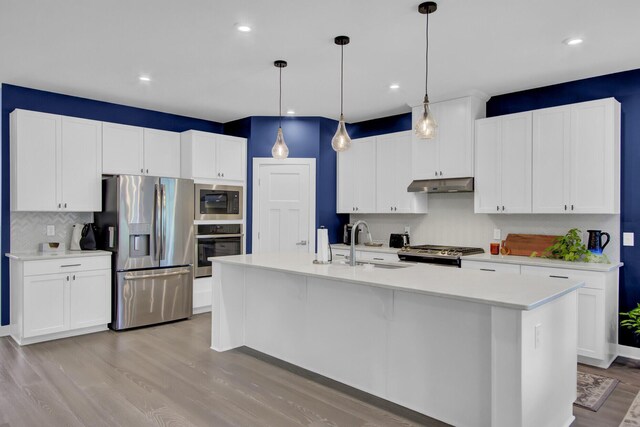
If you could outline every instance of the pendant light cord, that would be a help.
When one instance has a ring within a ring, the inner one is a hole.
[[[282,103],[282,67],[280,67],[279,70],[279,126],[281,129],[282,125],[282,111],[281,107]]]
[[[341,117],[343,114],[343,90],[344,92],[343,85],[343,77],[344,73],[343,69],[344,51],[344,45],[341,45]]]
[[[425,97],[427,97],[428,93],[428,74],[429,70],[428,65],[428,59],[429,43],[428,38],[429,40],[429,13],[427,13],[426,16],[426,34],[425,67]]]

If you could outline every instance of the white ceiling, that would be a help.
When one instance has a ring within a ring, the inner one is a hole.
[[[2,82],[224,122],[252,115],[277,115],[277,92],[278,72],[272,61],[285,58],[290,64],[283,72],[283,109],[294,108],[297,115],[337,118],[339,111],[339,70],[340,48],[332,43],[335,35],[350,35],[352,43],[345,47],[345,117],[350,123],[409,111],[408,105],[419,103],[424,93],[424,16],[417,13],[418,0],[226,0],[0,0],[0,78]],[[437,12],[430,16],[430,98],[435,101],[477,90],[494,95],[640,67],[640,0],[559,0],[441,0]],[[581,36],[586,42],[572,48],[560,43],[569,36]],[[240,34],[234,24],[247,23],[254,31]],[[137,81],[140,73],[148,73],[154,81],[146,84]],[[391,91],[388,86],[392,82],[400,84],[400,90]]]

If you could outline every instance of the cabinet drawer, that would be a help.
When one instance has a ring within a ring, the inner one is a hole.
[[[596,289],[604,289],[606,278],[604,273],[568,269],[532,266],[522,266],[521,274],[525,274],[559,278],[577,280],[585,282],[585,288]]]
[[[358,251],[356,259],[373,261],[394,262],[399,262],[399,256],[395,253],[386,253],[376,252],[362,251]]]
[[[30,276],[46,274],[52,274],[106,269],[110,269],[111,265],[111,256],[103,256],[72,258],[67,258],[51,260],[33,260],[24,262],[24,276]]]
[[[519,274],[521,273],[521,266],[517,264],[496,263],[476,261],[470,261],[462,259],[461,267],[467,269],[471,269],[484,271],[491,272],[503,272]]]
[[[342,260],[348,257],[349,255],[349,250],[343,249],[338,249],[332,248],[332,253],[334,261],[335,260]]]

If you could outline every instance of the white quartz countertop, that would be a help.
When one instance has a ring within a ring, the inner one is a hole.
[[[69,251],[48,253],[40,252],[17,252],[7,253],[4,255],[11,259],[23,261],[42,260],[55,259],[72,258],[98,256],[110,256],[112,252],[99,250],[87,250],[83,251]]]
[[[368,246],[363,244],[359,244],[355,246],[357,251],[362,251],[384,253],[396,254],[401,249],[397,248],[391,248],[387,245],[379,246]],[[350,250],[350,246],[345,244],[339,243],[341,244],[331,244],[330,246],[334,249]]]
[[[352,267],[348,265],[337,263],[326,265],[313,264],[315,254],[303,253],[267,253],[263,254],[242,255],[208,258],[212,262],[278,271],[321,278],[424,294],[522,310],[530,310],[549,302],[583,286],[583,282],[572,280],[522,275],[507,273],[497,273],[489,275],[477,270],[453,268],[429,264],[412,264],[408,267],[396,269],[368,268],[361,266]]]
[[[570,269],[591,271],[606,272],[614,270],[623,266],[623,263],[612,263],[608,264],[600,263],[571,262],[559,260],[536,257],[532,257],[505,255],[493,255],[485,253],[483,254],[471,255],[462,257],[463,264],[465,260],[473,261],[499,263],[546,267]]]

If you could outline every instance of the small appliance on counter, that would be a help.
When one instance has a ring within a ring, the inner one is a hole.
[[[44,242],[39,244],[39,251],[43,253],[64,253],[66,249],[65,243],[61,242]]]
[[[346,245],[351,245],[351,238],[352,224],[345,224],[344,226],[343,239],[343,243]],[[355,240],[354,244],[357,245],[359,242],[359,237],[357,232],[355,236]]]
[[[389,247],[394,248],[401,248],[410,245],[410,238],[408,233],[400,234],[396,234],[392,233],[391,235],[390,233]]]
[[[589,233],[587,249],[591,252],[597,255],[601,255],[604,249],[610,241],[610,237],[609,233],[598,230],[587,230],[588,234]],[[602,237],[606,235],[606,241],[602,244]]]
[[[69,249],[69,250],[74,251],[81,251],[80,242],[82,238],[82,233],[84,226],[85,225],[81,223],[77,223],[73,225],[72,235],[70,244]]]

